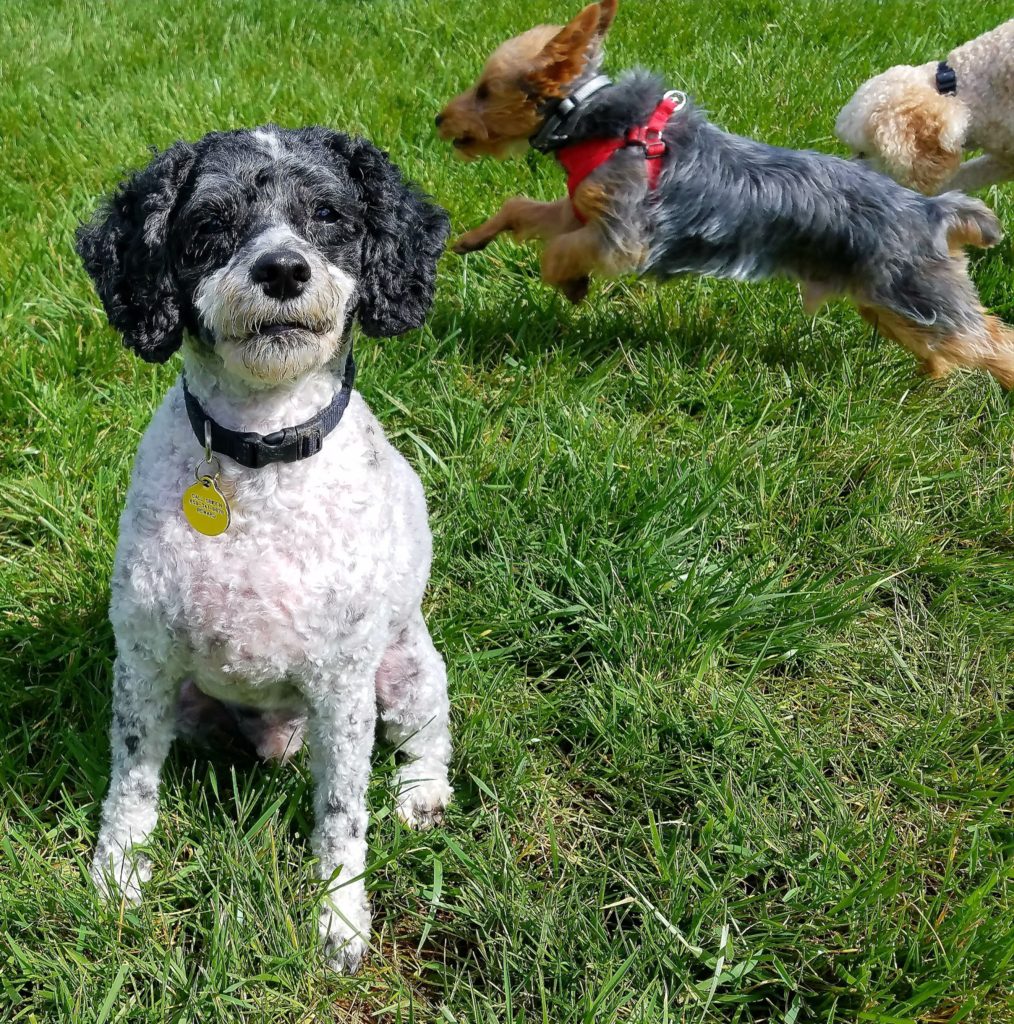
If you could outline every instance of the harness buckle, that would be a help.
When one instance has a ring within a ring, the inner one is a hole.
[[[645,126],[636,126],[629,129],[626,135],[626,146],[639,146],[644,149],[645,157],[651,159],[660,157],[665,153],[667,148],[660,129],[650,129]]]
[[[643,144],[646,158],[650,159],[662,156],[667,150],[666,144],[662,139],[660,130],[649,130],[645,132],[645,138]]]

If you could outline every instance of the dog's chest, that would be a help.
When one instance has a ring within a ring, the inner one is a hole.
[[[150,631],[158,636],[138,638],[158,650],[212,695],[251,704],[287,703],[291,681],[305,675],[309,667],[333,662],[389,613],[392,578],[405,561],[405,542],[385,498],[388,489],[383,454],[359,443],[366,435],[350,422],[342,448],[335,445],[305,463],[223,473],[220,488],[231,506],[232,521],[227,532],[213,538],[200,535],[187,523],[180,510],[181,494],[194,479],[195,445],[182,431],[159,437],[160,424],[153,422],[151,446],[145,438],[122,523],[112,601],[133,613],[134,622],[117,628],[118,643],[125,631]]]
[[[192,674],[198,679],[254,686],[300,673],[304,665],[331,659],[366,614],[367,597],[372,591],[379,564],[374,553],[356,542],[340,548],[337,535],[312,530],[307,521],[277,508],[270,522],[236,524],[210,554],[201,540],[194,540],[182,565],[177,605],[170,620]],[[347,541],[364,534],[355,528],[344,531]]]

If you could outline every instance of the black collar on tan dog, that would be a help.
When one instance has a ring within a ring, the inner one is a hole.
[[[935,78],[935,82],[937,90],[940,94],[945,95],[955,96],[957,92],[957,76],[955,70],[945,61],[938,62]]]
[[[185,376],[183,380],[184,397],[189,421],[198,440],[203,446],[206,442],[206,429],[210,428],[210,448],[215,453],[227,456],[245,467],[255,469],[277,462],[294,462],[311,457],[321,450],[324,438],[338,425],[349,403],[356,373],[356,365],[350,348],[346,361],[341,386],[327,407],[305,422],[264,435],[254,432],[242,432],[223,427],[207,415],[197,399],[188,389]]]
[[[572,128],[583,103],[600,90],[614,83],[605,75],[597,75],[570,95],[558,101],[554,109],[547,117],[536,133],[529,138],[530,147],[544,153],[550,153],[568,143],[568,130]]]

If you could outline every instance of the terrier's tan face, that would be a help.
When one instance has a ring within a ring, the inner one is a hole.
[[[458,155],[467,160],[486,155],[501,159],[526,147],[528,139],[541,125],[539,109],[546,100],[566,95],[567,88],[596,56],[616,10],[616,0],[603,0],[586,6],[567,26],[541,25],[503,43],[488,59],[476,83],[447,103],[436,119],[439,137],[453,144]]]
[[[442,110],[438,119],[438,134],[444,140],[451,141],[459,155],[468,160],[487,155],[503,159],[535,132],[540,122],[537,107],[540,98],[529,85],[529,77],[537,66],[537,59],[547,43],[561,31],[561,26],[543,25],[534,28],[502,44],[488,59],[477,82],[451,100]]]

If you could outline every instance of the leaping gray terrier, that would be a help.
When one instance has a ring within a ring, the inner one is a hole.
[[[808,314],[833,297],[848,296],[868,322],[915,354],[928,374],[939,378],[958,366],[986,369],[1006,388],[1014,387],[1014,331],[983,309],[966,269],[964,246],[993,246],[1002,236],[997,219],[982,202],[954,192],[927,199],[861,164],[818,153],[779,148],[721,131],[683,93],[667,92],[661,78],[643,71],[627,71],[614,83],[600,73],[603,41],[616,13],[617,0],[589,4],[567,26],[539,25],[504,43],[490,57],[475,84],[451,100],[436,117],[439,132],[462,157],[502,156],[529,145],[554,156],[568,173],[568,197],[548,204],[523,197],[510,198],[493,217],[461,236],[453,247],[459,254],[483,249],[500,233],[546,242],[541,263],[542,279],[576,302],[585,298],[592,272],[613,276],[636,272],[663,280],[690,273],[752,281],[778,276],[798,281]]]

